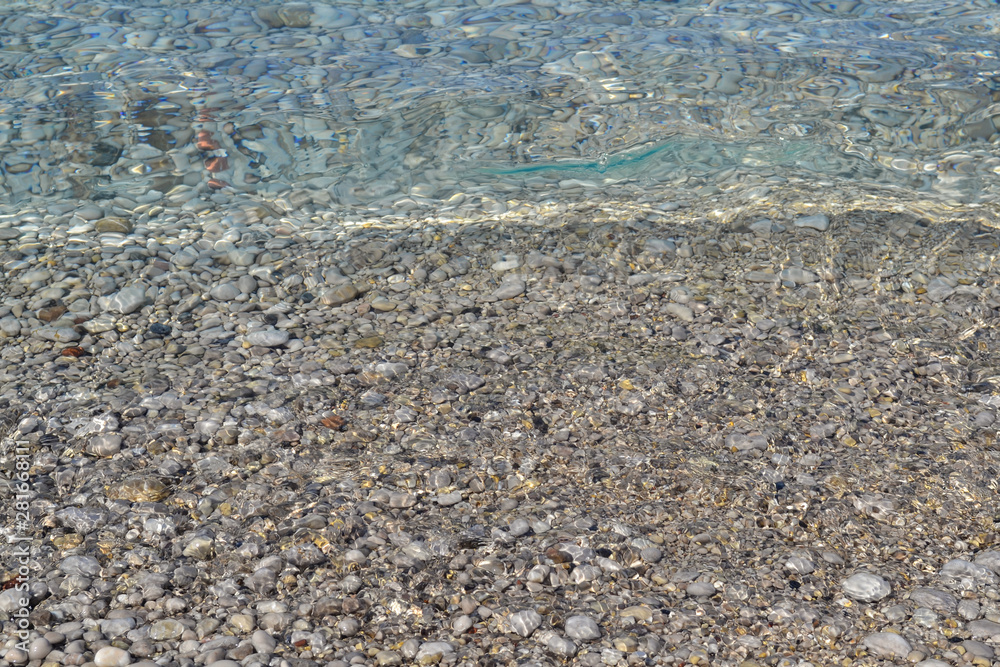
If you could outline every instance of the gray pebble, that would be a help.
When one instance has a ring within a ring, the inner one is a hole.
[[[887,632],[879,632],[868,635],[863,641],[863,645],[875,654],[881,657],[892,658],[904,658],[911,652],[912,648],[908,641],[898,634]]]
[[[875,601],[883,599],[891,593],[891,585],[879,575],[863,572],[851,576],[842,582],[843,590],[847,596],[860,601]]]
[[[600,628],[594,620],[586,616],[578,615],[567,617],[565,624],[565,629],[566,635],[572,639],[583,641],[588,641],[598,639],[603,635]]]

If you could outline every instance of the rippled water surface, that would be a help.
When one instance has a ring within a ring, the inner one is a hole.
[[[889,2],[860,0],[617,2],[550,0],[475,3],[449,1],[306,3],[22,0],[6,2],[0,10],[0,195],[9,202],[65,196],[80,198],[153,197],[181,186],[276,196],[294,189],[327,192],[331,204],[379,210],[402,206],[438,206],[473,199],[502,202],[662,193],[666,201],[679,189],[707,194],[798,179],[896,189],[954,205],[988,203],[996,198],[1000,176],[1000,10],[987,0]]]

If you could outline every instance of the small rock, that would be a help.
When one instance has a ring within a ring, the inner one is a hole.
[[[535,610],[523,610],[510,615],[509,620],[511,628],[518,634],[524,637],[529,637],[540,625],[542,621],[541,617]]]
[[[578,647],[573,641],[557,635],[553,635],[548,641],[546,645],[549,651],[561,656],[572,657],[577,653]]]
[[[415,656],[415,661],[421,665],[434,664],[441,661],[444,656],[455,652],[454,646],[448,642],[426,642],[421,644]]]
[[[94,657],[94,662],[97,667],[126,667],[132,663],[132,657],[127,651],[111,646],[105,646],[97,651]]]
[[[139,309],[145,304],[146,298],[146,293],[144,288],[136,286],[124,288],[111,297],[108,303],[108,309],[123,314],[129,314]]]
[[[337,622],[337,626],[336,626],[342,637],[351,637],[357,634],[361,628],[361,623],[355,618],[345,618]]]
[[[359,294],[358,289],[352,284],[345,284],[322,291],[320,297],[320,301],[324,304],[330,306],[335,306],[344,304],[355,299]]]
[[[131,222],[123,218],[117,217],[106,217],[99,220],[95,223],[95,228],[98,233],[118,233],[127,234],[131,232],[133,228]]]
[[[851,576],[842,583],[845,594],[854,599],[862,601],[875,601],[883,599],[891,593],[891,585],[881,577],[870,573],[862,572]]]
[[[577,615],[566,618],[565,625],[565,631],[567,636],[573,639],[584,641],[588,641],[598,639],[603,635],[597,623],[592,619],[586,616]]]
[[[793,223],[796,227],[814,229],[820,231],[826,231],[829,227],[829,219],[826,215],[820,214],[805,216],[796,219]]]
[[[502,300],[514,298],[524,293],[526,288],[525,282],[519,278],[515,277],[509,277],[503,281],[500,287],[493,292],[493,296],[498,299]]]
[[[863,641],[863,645],[875,654],[881,657],[892,658],[902,658],[906,656],[911,652],[912,648],[908,641],[900,635],[889,632],[878,632],[867,636]]]
[[[254,346],[271,347],[275,347],[286,344],[290,338],[290,334],[288,331],[276,329],[266,329],[256,331],[246,334],[244,338],[245,342]]]

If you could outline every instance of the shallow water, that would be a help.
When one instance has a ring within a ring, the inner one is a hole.
[[[334,205],[388,211],[401,202],[431,207],[473,196],[499,201],[644,196],[671,200],[679,188],[731,191],[794,179],[897,189],[956,207],[995,200],[1000,179],[1000,22],[993,1],[811,2],[452,2],[447,1],[308,3],[131,1],[126,3],[24,0],[0,8],[0,188],[6,202],[69,197],[100,200],[192,185],[273,197],[292,188],[327,191]]]

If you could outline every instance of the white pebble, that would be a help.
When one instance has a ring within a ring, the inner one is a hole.
[[[854,599],[862,601],[875,601],[883,599],[891,593],[891,585],[881,577],[870,573],[862,572],[851,576],[842,583],[845,594]]]
[[[523,637],[528,637],[540,626],[542,619],[540,615],[534,610],[523,610],[510,615],[509,620],[511,627],[515,632]]]
[[[111,646],[107,646],[98,650],[94,657],[94,662],[97,667],[126,667],[132,663],[132,657],[127,651]]]

